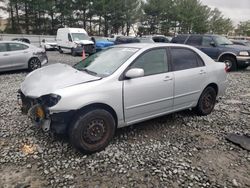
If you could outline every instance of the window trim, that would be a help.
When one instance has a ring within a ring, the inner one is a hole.
[[[126,75],[126,73],[137,60],[138,59],[142,56],[148,52],[155,50],[161,49],[165,50],[167,58],[167,62],[164,63],[167,63],[168,69],[169,70],[161,73],[148,75],[144,75],[143,77],[151,76],[165,73],[170,72],[171,72],[171,68],[170,63],[171,59],[168,52],[168,47],[154,47],[156,48],[151,48],[146,50],[135,58],[130,64],[123,72],[120,76],[118,80],[120,81],[129,80],[130,80],[130,78],[126,78],[125,73]],[[135,79],[137,78],[132,78]]]
[[[177,46],[179,47],[175,46],[170,46],[172,47],[168,47],[169,52],[170,56],[169,56],[171,60],[170,61],[171,67],[171,71],[174,72],[187,70],[197,68],[206,66],[205,65],[205,64],[203,60],[199,54],[192,49],[185,47],[181,47]],[[186,69],[180,70],[174,70],[173,55],[172,57],[171,49],[183,49],[188,50],[194,53],[195,55],[196,53],[196,61],[198,66],[193,68]],[[202,61],[202,65],[200,65],[198,61],[199,59],[201,63]]]

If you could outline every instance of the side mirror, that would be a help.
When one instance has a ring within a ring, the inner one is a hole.
[[[134,78],[143,77],[144,75],[144,70],[140,68],[133,68],[129,70],[128,70],[125,75],[127,78]]]
[[[214,47],[216,47],[216,46],[215,42],[211,41],[213,42],[210,42],[210,45]]]

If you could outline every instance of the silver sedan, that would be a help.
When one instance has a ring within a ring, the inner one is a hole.
[[[23,69],[27,69],[30,71],[32,71],[38,68],[47,63],[48,63],[48,59],[45,50],[26,43],[15,41],[0,41],[0,72],[14,70]]]
[[[157,117],[186,109],[194,109],[198,115],[207,115],[212,112],[216,103],[218,97],[223,95],[225,91],[227,83],[226,76],[226,67],[224,63],[217,63],[205,54],[194,47],[184,45],[172,44],[146,44],[138,43],[111,47],[93,55],[73,67],[63,64],[55,64],[36,70],[29,74],[21,85],[19,94],[23,112],[28,113],[35,125],[40,126],[45,131],[53,130],[57,133],[68,133],[73,146],[84,152],[89,153],[100,151],[106,147],[114,135],[116,129]]]

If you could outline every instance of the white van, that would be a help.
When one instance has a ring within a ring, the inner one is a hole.
[[[82,54],[84,48],[86,54],[92,54],[96,52],[96,50],[94,42],[90,40],[90,38],[85,30],[80,28],[59,28],[57,32],[57,37],[56,37],[58,48],[60,53],[63,53],[64,51],[69,52],[74,56],[78,54]]]

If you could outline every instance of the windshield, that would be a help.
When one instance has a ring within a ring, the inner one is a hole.
[[[214,39],[218,46],[219,45],[232,45],[233,44],[230,40],[225,37],[219,36],[215,36]]]
[[[71,34],[74,41],[85,40],[90,40],[88,35],[83,33],[73,33]]]
[[[112,74],[124,63],[134,54],[139,50],[136,48],[131,48],[117,47],[115,48],[109,48],[101,51],[90,56],[84,60],[74,65],[74,69],[75,68],[81,71],[85,71],[90,74],[102,77],[106,77]]]

